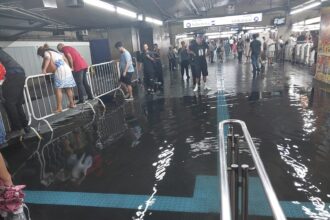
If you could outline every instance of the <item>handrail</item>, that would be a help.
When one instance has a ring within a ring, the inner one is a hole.
[[[224,220],[232,220],[231,211],[231,207],[229,185],[228,181],[227,160],[226,148],[224,134],[224,125],[227,121],[224,121],[219,124],[219,153],[220,169],[220,173],[219,177],[220,179],[219,183],[220,183],[221,204],[221,219]]]
[[[220,147],[219,145],[220,163],[220,168],[221,188],[221,215],[223,220],[231,220],[230,194],[229,189],[227,168],[226,147],[225,143],[224,130],[225,125],[230,124],[237,124],[241,126],[244,136],[247,142],[255,165],[260,178],[267,198],[273,213],[274,219],[279,220],[287,220],[281,207],[278,199],[272,186],[262,161],[253,142],[252,138],[249,132],[245,123],[241,120],[229,119],[230,120],[225,120],[219,123],[219,139]]]

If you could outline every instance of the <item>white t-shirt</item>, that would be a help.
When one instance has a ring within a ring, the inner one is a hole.
[[[275,43],[270,37],[267,42],[268,50],[270,52],[275,52]]]
[[[69,66],[64,60],[63,55],[54,51],[46,51],[44,55],[45,57],[50,59],[51,58],[57,68],[55,73],[57,72],[61,72],[59,73],[63,74],[63,72],[67,74],[72,74],[72,72]]]

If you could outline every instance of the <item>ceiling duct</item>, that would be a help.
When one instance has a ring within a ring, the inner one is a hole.
[[[84,6],[84,1],[82,0],[65,0],[65,6],[67,7],[76,8],[80,8]]]
[[[57,8],[57,4],[56,0],[24,0],[23,3],[24,8],[27,9],[37,9],[41,10],[48,9]]]

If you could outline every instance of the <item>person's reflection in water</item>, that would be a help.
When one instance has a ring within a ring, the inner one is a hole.
[[[252,83],[251,93],[250,94],[248,100],[251,101],[258,101],[260,98],[260,93],[258,84],[258,80],[257,78],[253,78]]]
[[[314,101],[314,87],[312,87],[311,91],[310,94],[311,92],[309,99],[308,107],[311,108],[313,107]]]

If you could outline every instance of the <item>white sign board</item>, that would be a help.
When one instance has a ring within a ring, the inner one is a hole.
[[[259,22],[262,21],[262,13],[258,13],[254,14],[248,14],[231,16],[221,17],[210,18],[200,19],[184,20],[184,28],[191,28],[204,27],[215,26],[232,24],[247,23]]]

